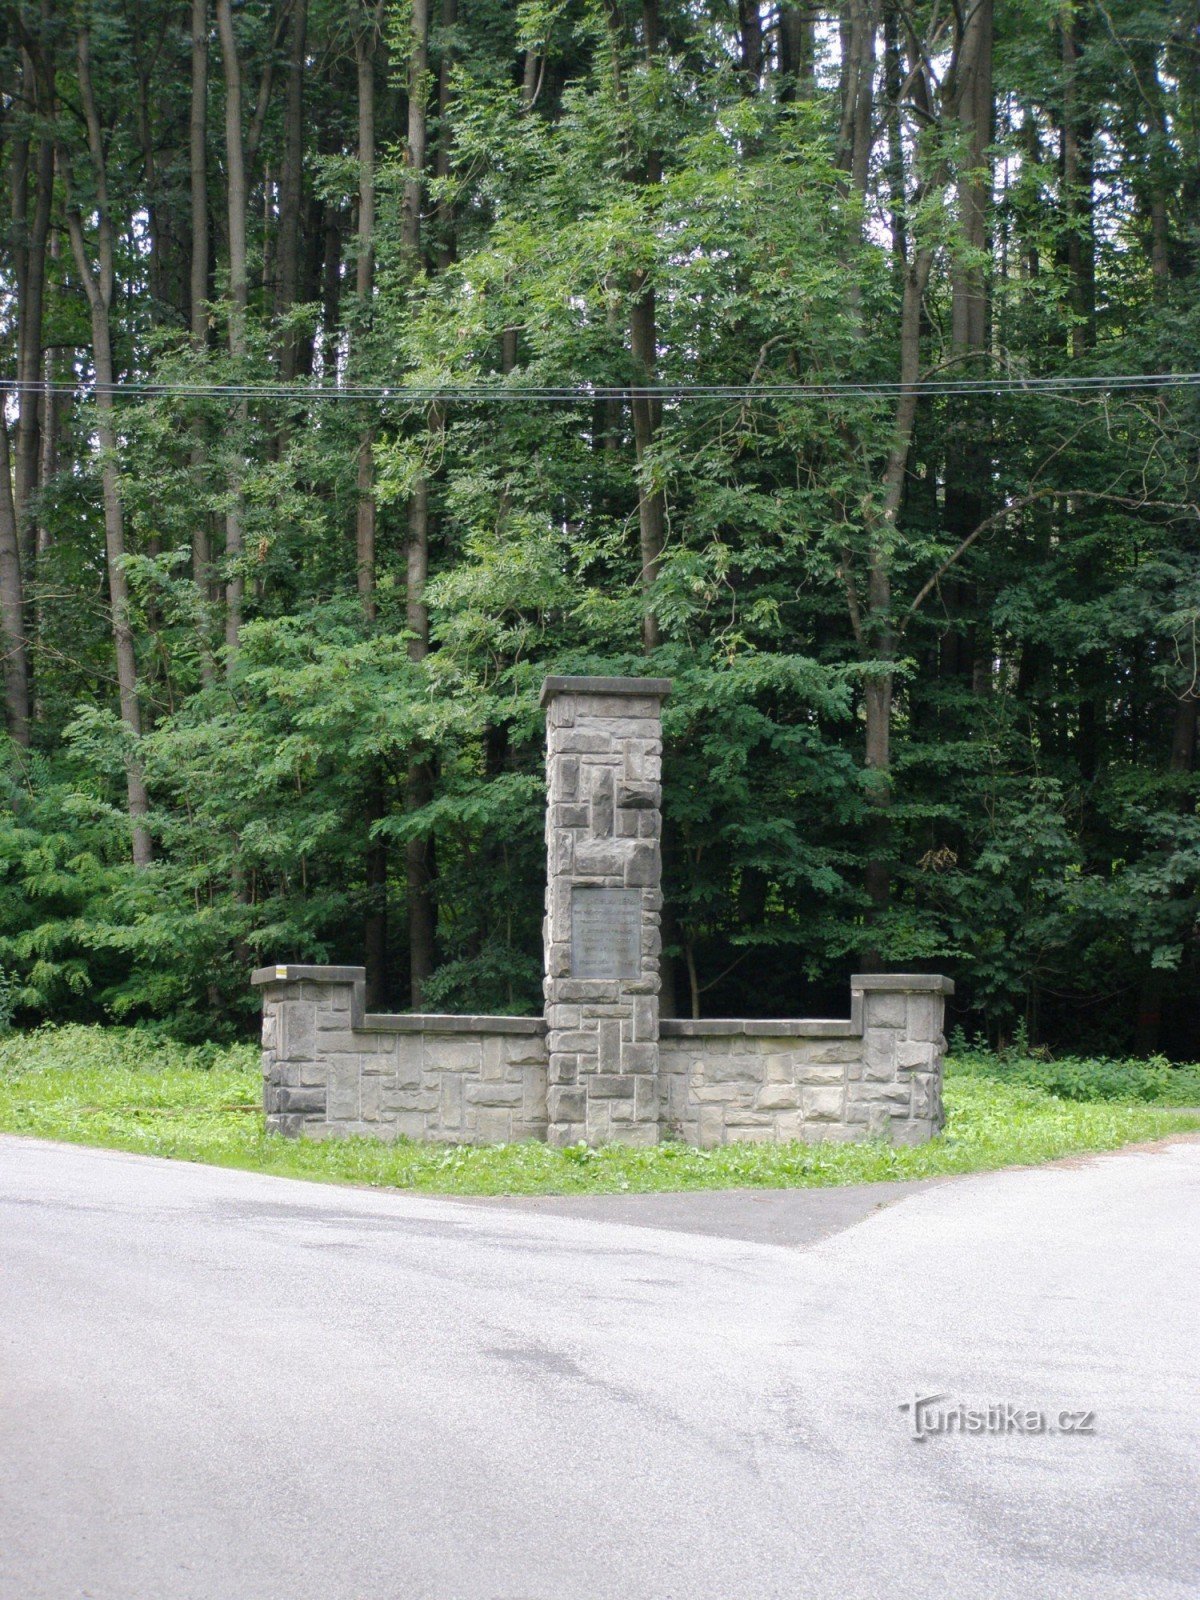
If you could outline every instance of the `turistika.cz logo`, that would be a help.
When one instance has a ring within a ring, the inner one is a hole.
[[[1095,1431],[1095,1412],[1083,1409],[1050,1411],[1011,1402],[991,1402],[984,1406],[971,1406],[952,1400],[948,1394],[915,1395],[900,1404],[899,1410],[910,1414],[913,1442],[924,1442],[929,1438],[956,1434],[975,1436],[1093,1435]]]

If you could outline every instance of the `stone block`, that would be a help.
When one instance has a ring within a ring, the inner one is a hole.
[[[552,798],[567,801],[574,800],[578,794],[580,763],[577,756],[565,756],[554,764],[554,781],[552,785]]]
[[[704,1105],[699,1108],[697,1116],[695,1142],[700,1148],[711,1148],[724,1143],[724,1109],[718,1105]]]
[[[901,1040],[896,1043],[895,1052],[896,1067],[901,1070],[927,1069],[932,1065],[934,1056],[934,1047],[930,1042]]]
[[[796,1080],[809,1085],[840,1085],[845,1077],[846,1070],[844,1064],[807,1062],[798,1065],[796,1069]]]
[[[510,1137],[513,1142],[542,1142],[546,1141],[547,1127],[544,1115],[539,1120],[513,1120]]]
[[[907,1016],[906,996],[902,993],[891,993],[884,991],[868,993],[865,997],[865,1013],[868,1028],[886,1028],[905,1029]]]
[[[633,1000],[632,1033],[633,1040],[642,1043],[655,1043],[657,1032],[657,1004],[652,997],[638,996]]]
[[[476,1132],[479,1141],[487,1143],[506,1143],[510,1141],[512,1128],[512,1113],[508,1110],[481,1107],[477,1113]]]
[[[594,1056],[598,1053],[599,1035],[595,1029],[581,1029],[574,1031],[554,1032],[551,1043],[555,1053],[569,1053],[575,1056]]]
[[[932,1042],[940,1035],[944,1008],[944,1001],[942,995],[910,993],[906,997],[906,1033],[910,1040]]]
[[[494,1082],[483,1082],[473,1083],[467,1082],[464,1091],[465,1102],[469,1105],[484,1107],[520,1107],[523,1103],[523,1089],[520,1083]]]
[[[378,1076],[364,1076],[360,1078],[359,1090],[360,1118],[365,1122],[375,1122],[379,1120],[382,1094],[381,1081]]]
[[[462,1075],[454,1074],[443,1074],[441,1078],[440,1093],[439,1119],[442,1126],[447,1129],[461,1129],[464,1119],[464,1081]]]
[[[424,1114],[413,1111],[396,1113],[393,1123],[394,1135],[418,1141],[425,1137],[427,1129],[427,1119]]]
[[[799,1105],[799,1092],[795,1086],[783,1083],[768,1084],[759,1090],[755,1098],[755,1108],[764,1111],[772,1111],[796,1109]]]
[[[583,829],[589,826],[590,812],[587,804],[577,801],[567,803],[557,804],[552,809],[552,820],[554,828],[567,829]]]
[[[641,781],[622,781],[617,784],[615,796],[616,803],[621,809],[650,811],[659,809],[661,802],[661,788],[660,784]]]
[[[735,1123],[731,1118],[727,1124],[727,1143],[775,1143],[777,1138],[773,1120],[764,1126],[752,1126]]]
[[[554,1053],[549,1060],[547,1070],[547,1083],[557,1086],[570,1086],[575,1084],[578,1076],[578,1064],[576,1056]]]
[[[657,1120],[660,1100],[660,1090],[653,1078],[646,1076],[639,1076],[634,1079],[634,1115],[639,1120]]]
[[[424,1050],[420,1036],[402,1037],[397,1037],[397,1047],[388,1077],[398,1088],[415,1088],[420,1085],[424,1063]]]
[[[653,843],[639,841],[630,849],[624,862],[624,882],[627,887],[656,887],[661,877],[660,852]]]
[[[523,1120],[530,1123],[539,1122],[544,1125],[547,1113],[547,1075],[545,1067],[526,1067],[523,1072],[522,1083],[523,1094],[521,1114]]]
[[[574,848],[574,870],[577,878],[608,878],[621,879],[625,869],[625,858],[628,851],[638,847],[625,845],[623,841],[605,840],[599,842],[580,842]]]
[[[598,1050],[598,1065],[600,1073],[612,1073],[620,1070],[622,1058],[621,1031],[621,1019],[609,1017],[598,1021],[597,1026]]]
[[[290,1000],[280,1007],[278,1018],[279,1025],[277,1051],[281,1060],[294,1061],[312,1059],[315,1054],[315,1005]]]
[[[718,1054],[714,1048],[705,1061],[704,1076],[709,1083],[722,1083],[731,1082],[755,1086],[765,1081],[766,1057],[743,1054]]]
[[[358,1120],[360,1113],[360,1078],[358,1072],[349,1073],[343,1072],[331,1073],[328,1081],[326,1115],[330,1121]]]
[[[839,1087],[806,1087],[801,1088],[801,1107],[806,1121],[840,1121],[843,1113],[844,1093]]]
[[[606,770],[597,776],[599,780],[594,787],[590,809],[590,829],[593,838],[599,840],[611,839],[614,831],[614,802],[612,773]],[[580,847],[576,847],[577,870],[588,870],[579,867]]]
[[[626,700],[621,707],[595,719],[603,726],[615,745],[620,742],[622,756],[624,741],[653,739],[659,732],[658,708],[656,703],[646,700]],[[592,725],[592,715],[589,710],[588,723]]]
[[[865,1080],[884,1081],[892,1079],[895,1075],[895,1036],[888,1031],[870,1031],[864,1037],[863,1058],[863,1076]]]
[[[635,1121],[620,1128],[620,1142],[635,1147],[648,1147],[659,1143],[660,1131],[656,1121],[642,1122]]]
[[[489,1082],[500,1081],[505,1077],[507,1069],[506,1041],[502,1035],[482,1036],[475,1048],[475,1052],[478,1058],[480,1074],[483,1080]],[[471,1068],[461,1070],[474,1070],[474,1061]]]
[[[700,1079],[693,1078],[689,1084],[689,1093],[695,1104],[731,1104],[740,1102],[748,1093],[750,1087],[741,1083],[731,1083],[709,1084]]]
[[[598,726],[555,728],[550,732],[549,747],[551,756],[611,754],[614,743],[609,732]]]
[[[588,1099],[585,1112],[584,1137],[588,1144],[598,1146],[608,1143],[612,1137],[613,1129],[610,1101]]]
[[[283,1087],[278,1090],[278,1104],[280,1112],[284,1113],[324,1115],[326,1111],[327,1097],[325,1088],[299,1088]]]
[[[594,1097],[632,1100],[634,1096],[634,1087],[635,1079],[631,1076],[614,1073],[597,1072],[591,1075],[587,1081],[587,1090],[589,1098]]]
[[[478,1037],[463,1037],[446,1034],[424,1034],[423,1070],[479,1072],[481,1068],[480,1053],[480,1041]]]
[[[915,1073],[911,1079],[912,1091],[911,1107],[913,1116],[917,1118],[932,1119],[939,1114],[940,1108],[939,1084],[936,1076],[929,1073]]]
[[[589,979],[578,979],[564,978],[557,981],[554,986],[554,998],[557,1003],[574,1001],[594,1004],[615,1003],[618,998],[618,985],[616,981]]]
[[[625,1073],[653,1073],[657,1071],[659,1055],[658,1046],[654,1044],[627,1043],[620,1046],[620,1070]]]
[[[795,1042],[799,1057],[809,1064],[825,1064],[834,1063],[846,1065],[856,1062],[860,1059],[862,1051],[862,1043],[860,1039],[841,1041],[824,1041],[816,1039],[800,1039]]]
[[[524,1038],[517,1036],[505,1041],[505,1058],[510,1071],[517,1068],[535,1067],[544,1069],[547,1061],[546,1041],[535,1036]]]
[[[584,1121],[586,1102],[586,1092],[580,1088],[571,1088],[551,1084],[547,1090],[547,1104],[549,1121],[553,1124],[562,1123],[580,1124]]]

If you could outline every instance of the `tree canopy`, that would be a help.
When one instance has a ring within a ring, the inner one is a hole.
[[[1200,13],[1195,2],[849,0],[826,10],[789,0],[10,0],[0,13],[0,145],[4,176],[0,289],[0,602],[7,728],[0,838],[0,963],[20,1016],[158,1018],[195,1035],[247,1026],[250,966],[267,959],[365,962],[373,1005],[487,1011],[539,1008],[543,876],[540,682],[549,671],[665,675],[665,1011],[746,1016],[838,1009],[854,968],[944,969],[958,980],[957,1021],[970,1030],[1096,1048],[1200,1054],[1200,782],[1196,770],[1200,605]]]

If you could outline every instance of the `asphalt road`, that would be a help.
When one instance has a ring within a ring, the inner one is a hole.
[[[477,1600],[660,1600],[1115,1597],[1151,1600],[1200,1595],[1200,1143],[935,1184],[801,1248],[502,1207],[386,1195],[21,1140],[0,1139],[0,1595],[5,1600]],[[912,1394],[947,1396],[933,1410],[994,1405],[1094,1414],[1094,1433],[912,1435]]]

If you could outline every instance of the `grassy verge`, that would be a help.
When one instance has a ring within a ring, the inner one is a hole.
[[[1088,1063],[1075,1063],[1069,1099],[1036,1081],[1044,1063],[1007,1063],[976,1053],[948,1067],[946,1133],[923,1147],[895,1149],[880,1143],[853,1145],[734,1145],[707,1152],[669,1143],[652,1149],[561,1150],[533,1144],[477,1148],[352,1140],[315,1144],[268,1136],[262,1129],[258,1053],[252,1046],[186,1047],[139,1030],[68,1026],[0,1038],[0,1130],[310,1179],[461,1194],[595,1193],[754,1187],[821,1186],[979,1171],[1102,1150],[1200,1127],[1200,1114],[1149,1103],[1147,1082],[1137,1077],[1137,1096],[1111,1069],[1120,1064],[1100,1063],[1093,1097],[1087,1098]],[[1176,1079],[1158,1084],[1159,1098],[1181,1096],[1200,1106],[1200,1080]]]

